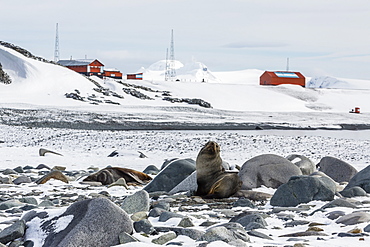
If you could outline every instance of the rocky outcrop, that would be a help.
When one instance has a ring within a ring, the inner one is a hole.
[[[163,100],[168,101],[170,101],[172,103],[183,103],[194,104],[198,105],[202,107],[208,108],[212,108],[211,104],[201,99],[193,98],[194,99],[186,98],[180,98],[164,97]]]
[[[2,65],[0,62],[0,82],[5,84],[9,84],[13,82],[12,81],[9,75],[3,70]]]

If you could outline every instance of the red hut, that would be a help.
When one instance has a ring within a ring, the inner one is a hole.
[[[70,69],[82,74],[87,75],[93,75],[102,76],[103,72],[103,68],[104,66],[101,62],[96,59],[92,60],[93,59],[86,59],[74,60],[70,59],[72,60],[59,60],[58,63],[69,68]]]
[[[138,73],[134,74],[127,74],[127,79],[130,80],[143,80],[143,73]]]
[[[104,75],[105,77],[109,77],[113,78],[122,79],[122,74],[119,70],[115,69],[105,69],[104,71]]]
[[[260,77],[260,85],[275,85],[288,84],[299,85],[303,87],[305,87],[305,78],[300,72],[282,71],[265,71]]]

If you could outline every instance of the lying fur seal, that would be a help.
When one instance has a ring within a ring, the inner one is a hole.
[[[205,198],[225,198],[229,197],[237,192],[241,187],[242,183],[237,173],[233,172],[226,172],[222,164],[222,160],[220,156],[220,147],[216,142],[210,141],[201,149],[198,155],[196,160],[196,164],[197,180],[198,188],[195,195],[204,197]]]
[[[108,185],[113,183],[117,181],[118,179],[123,178],[124,178],[127,184],[130,185],[134,185],[145,184],[151,180],[153,179],[150,176],[146,174],[132,169],[116,167],[109,167],[101,170],[85,178],[83,181],[91,181],[100,182],[104,185]]]

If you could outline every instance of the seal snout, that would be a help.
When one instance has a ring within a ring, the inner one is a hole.
[[[203,151],[204,151],[211,154],[219,153],[220,151],[220,147],[217,143],[213,141],[210,141],[206,143],[203,149]]]

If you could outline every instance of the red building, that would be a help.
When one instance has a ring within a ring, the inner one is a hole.
[[[103,76],[103,69],[104,65],[99,61],[97,59],[91,60],[93,59],[86,59],[74,60],[70,59],[72,60],[59,60],[58,63],[69,68],[70,69],[82,74],[90,76],[90,75]]]
[[[265,71],[260,77],[260,85],[277,85],[286,84],[301,85],[299,86],[305,87],[305,78],[300,72],[282,71]]]
[[[143,73],[138,73],[134,74],[127,74],[127,79],[130,80],[130,79],[133,80],[143,80]]]
[[[77,72],[85,75],[90,76],[94,75],[100,77],[109,77],[113,78],[122,79],[122,74],[119,70],[115,69],[104,69],[104,65],[99,61],[96,59],[84,59],[74,60],[70,59],[72,60],[60,60],[59,59],[58,64],[68,67],[68,68]]]
[[[119,70],[115,69],[104,69],[104,73],[102,74],[106,77],[110,77],[113,78],[122,79],[122,74]]]

